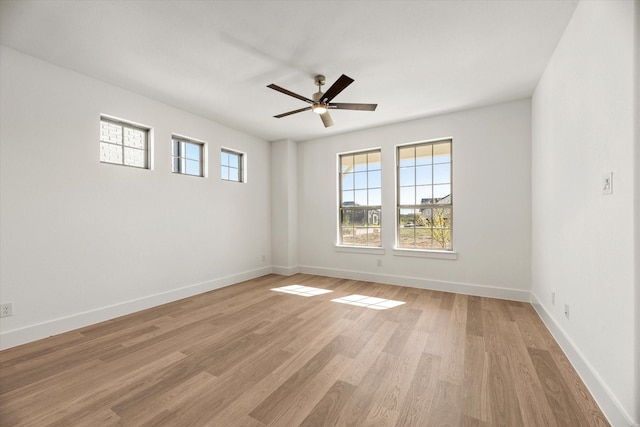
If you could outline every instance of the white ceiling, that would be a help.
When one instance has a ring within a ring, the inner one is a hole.
[[[0,42],[6,46],[205,117],[270,141],[288,138],[299,141],[530,96],[578,2],[561,0],[393,1],[141,1],[57,1],[0,0]],[[334,102],[379,103],[376,112],[331,111],[335,126],[325,129],[318,115],[308,111],[276,120],[273,115],[308,106],[303,102],[265,87],[271,82],[307,97],[317,90],[313,83],[314,74],[325,74],[327,81],[324,91],[343,73],[356,81],[335,98]]]

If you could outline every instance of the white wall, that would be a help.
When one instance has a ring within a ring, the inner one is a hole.
[[[1,131],[1,199],[0,300],[14,303],[15,316],[1,319],[1,347],[6,347],[270,272],[270,265],[261,258],[270,259],[270,148],[267,142],[149,99],[2,47],[0,53]],[[99,119],[101,112],[153,127],[155,168],[151,171],[99,163]],[[171,174],[170,139],[172,132],[208,142],[209,178],[201,178]],[[249,180],[244,185],[219,180],[220,146],[229,147],[247,153]]]
[[[272,272],[279,274],[290,275],[297,272],[298,262],[297,233],[297,149],[296,142],[289,140],[271,142],[271,196],[272,204],[271,219],[272,241]]]
[[[636,352],[640,333],[635,305],[634,275],[638,274],[634,261],[634,228],[640,226],[634,198],[639,196],[634,167],[634,84],[638,71],[634,64],[634,11],[639,5],[631,1],[583,2],[578,5],[571,21],[534,93],[532,104],[532,287],[533,301],[591,390],[614,426],[640,422],[640,397],[637,384],[638,356]],[[601,191],[602,174],[613,172],[613,195],[603,195]],[[570,320],[564,317],[564,304],[570,305]],[[551,292],[556,292],[556,305],[551,304]]]
[[[476,294],[528,300],[530,283],[530,101],[522,100],[303,142],[298,145],[298,184],[299,260],[302,271]],[[395,208],[394,145],[448,137],[453,137],[453,179],[454,203],[453,244],[459,259],[451,260],[405,257],[394,254],[395,230]],[[336,250],[337,232],[337,155],[343,152],[376,148],[382,148],[383,190],[382,194],[383,254],[344,253]],[[382,267],[376,266],[380,258]]]

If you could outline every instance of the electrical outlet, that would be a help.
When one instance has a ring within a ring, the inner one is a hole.
[[[382,259],[378,259],[377,262],[377,266],[380,267],[382,266]]]
[[[613,189],[612,188],[613,171],[609,173],[605,174],[602,176],[602,180],[601,184],[602,192],[603,195],[608,195],[612,194]]]
[[[555,305],[555,296],[556,296],[555,292],[552,292],[551,295],[551,299],[552,305]]]
[[[569,319],[570,319],[569,305],[567,304],[565,304],[564,307],[564,313],[566,318]]]
[[[4,303],[0,305],[0,317],[8,317],[13,315],[13,303],[9,302],[10,303]]]

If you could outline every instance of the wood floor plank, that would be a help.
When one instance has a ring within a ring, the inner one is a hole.
[[[343,381],[337,380],[324,395],[311,411],[300,424],[301,427],[331,427],[337,425],[337,419],[340,412],[344,406],[356,389],[356,386]]]
[[[529,352],[539,378],[541,382],[548,401],[557,421],[558,425],[565,426],[586,426],[590,424],[586,417],[577,404],[567,385],[562,379],[562,375],[548,351],[536,349],[529,349]]]
[[[426,353],[422,353],[415,373],[408,388],[407,393],[400,409],[396,425],[399,426],[426,426],[429,414],[426,408],[430,408],[434,397],[439,375],[440,357]]]
[[[0,352],[0,424],[11,426],[183,426],[342,426],[393,425],[410,427],[436,425],[483,426],[608,426],[607,421],[570,363],[530,304],[346,279],[300,274],[289,276],[269,275]],[[404,305],[387,310],[375,310],[331,302],[333,298],[355,294],[405,301]],[[270,290],[293,284],[329,289],[333,292],[308,298]]]

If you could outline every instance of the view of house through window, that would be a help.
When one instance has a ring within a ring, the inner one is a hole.
[[[229,181],[243,182],[243,173],[242,169],[243,155],[244,154],[225,149],[221,149],[221,179]]]
[[[435,250],[452,250],[451,234],[452,230],[452,214],[453,210],[452,199],[452,140],[441,141],[401,146],[397,148],[397,176],[398,188],[397,195],[398,201],[397,246],[401,248]]]
[[[371,151],[345,154],[339,155],[339,176],[340,188],[339,219],[340,223],[339,240],[341,245],[369,246],[381,247],[381,150],[373,150]]]
[[[148,139],[149,129],[143,128],[135,125],[101,117],[100,122],[100,162],[116,164],[141,168],[148,168]]]
[[[204,177],[203,156],[203,144],[180,138],[174,136],[172,139],[172,172],[182,174]]]

